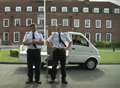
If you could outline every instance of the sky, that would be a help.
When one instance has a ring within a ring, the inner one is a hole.
[[[89,0],[92,1],[106,1],[115,3],[119,5],[120,5],[120,0]]]

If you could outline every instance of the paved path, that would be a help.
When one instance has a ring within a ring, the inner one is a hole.
[[[94,70],[93,71],[83,70],[78,67],[68,67],[67,70],[67,79],[69,83],[68,85],[64,85],[59,82],[57,82],[54,84],[49,84],[46,79],[46,71],[44,71],[42,70],[41,74],[41,78],[42,84],[40,85],[33,84],[29,85],[27,84],[26,86],[25,82],[27,78],[26,73],[27,72],[26,65],[12,64],[0,64],[0,88],[120,88],[120,65],[100,65]]]

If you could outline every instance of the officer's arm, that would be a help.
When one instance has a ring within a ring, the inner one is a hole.
[[[25,37],[24,35],[23,42],[21,42],[25,45],[31,45],[32,43],[28,41],[27,36],[28,33],[26,31]]]
[[[46,42],[48,47],[52,48],[53,47],[52,40],[52,36],[53,38],[52,34],[47,40]]]
[[[44,44],[44,40],[42,34],[40,34],[40,38],[39,41],[35,41],[35,44],[42,45]]]

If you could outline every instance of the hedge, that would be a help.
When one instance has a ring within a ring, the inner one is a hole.
[[[13,57],[18,57],[19,55],[19,54],[18,50],[12,49],[14,50],[10,50],[10,56]]]

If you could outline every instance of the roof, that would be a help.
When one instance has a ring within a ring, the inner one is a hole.
[[[90,1],[88,2],[82,1],[70,0],[66,1],[68,0],[63,1],[65,0],[48,0],[47,2],[48,4],[57,5],[62,5],[73,6],[71,5],[82,7],[86,6],[90,7],[94,7],[105,8],[118,7],[120,7],[120,6],[111,2],[102,2],[98,1],[100,2],[96,1]],[[39,0],[0,0],[0,4],[5,3],[9,4],[10,3],[20,3],[18,4],[23,3],[28,3],[26,2],[33,3],[34,2],[35,4],[35,1],[41,1]],[[36,2],[36,4],[41,4],[37,2]]]

